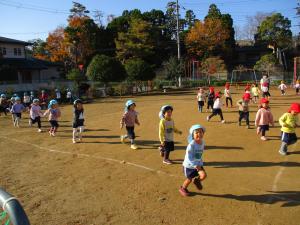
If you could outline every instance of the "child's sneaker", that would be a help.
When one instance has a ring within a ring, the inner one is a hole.
[[[169,165],[173,164],[171,160],[167,159],[165,159],[164,158],[163,163]]]
[[[279,150],[279,152],[280,154],[285,156],[286,154],[287,156],[287,152]]]
[[[202,190],[203,188],[203,186],[202,185],[199,177],[197,177],[193,179],[193,182],[195,186],[196,186],[198,190]]]
[[[180,194],[183,196],[189,196],[190,195],[189,191],[181,186],[179,190]]]
[[[50,131],[49,130],[49,135],[52,136],[52,132]]]
[[[53,132],[52,131],[51,136],[55,137],[53,136],[55,136],[57,135]]]
[[[210,120],[209,116],[207,116],[206,119],[208,122]]]
[[[77,139],[72,139],[73,144],[77,143],[76,140]]]
[[[43,131],[40,129],[38,129],[38,132],[41,133]]]
[[[131,147],[131,149],[137,150],[139,148],[134,144],[132,144]]]
[[[125,143],[125,139],[123,135],[120,136],[121,143],[125,144],[123,143]]]
[[[264,136],[262,136],[261,139],[263,141],[267,141],[268,139]]]
[[[223,120],[220,122],[224,124],[224,123],[227,121]]]

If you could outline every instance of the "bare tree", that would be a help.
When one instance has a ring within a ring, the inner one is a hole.
[[[103,25],[102,20],[104,14],[103,12],[99,10],[97,10],[93,11],[94,15],[93,15],[95,23],[100,27]]]

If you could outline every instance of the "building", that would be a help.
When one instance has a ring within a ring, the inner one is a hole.
[[[2,37],[0,37],[0,86],[3,86],[0,89],[6,88],[2,85],[14,85],[19,90],[26,89],[21,86],[25,84],[29,87],[31,87],[27,84],[34,84],[32,86],[38,87],[40,83],[51,82],[60,79],[63,69],[63,65],[59,63],[55,63],[47,61],[41,60],[27,56],[25,48],[31,45],[31,43],[13,39]]]

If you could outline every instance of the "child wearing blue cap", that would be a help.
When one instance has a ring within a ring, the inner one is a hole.
[[[180,187],[179,191],[182,196],[189,196],[190,194],[187,188],[192,181],[194,183],[198,190],[202,190],[202,186],[201,182],[205,179],[207,175],[203,167],[203,163],[202,156],[204,150],[204,146],[205,144],[203,138],[206,129],[199,124],[196,124],[191,127],[189,131],[189,135],[188,140],[189,143],[187,147],[185,156],[183,164],[183,168],[186,179],[183,183],[184,184]]]
[[[182,132],[176,128],[174,124],[174,120],[172,118],[173,107],[169,105],[166,105],[161,108],[159,115],[160,120],[159,127],[159,138],[161,143],[160,152],[161,157],[163,157],[163,163],[168,165],[172,164],[172,162],[169,158],[170,151],[174,151],[174,133],[182,134]]]
[[[39,99],[34,99],[32,105],[31,103],[30,112],[29,124],[31,127],[33,123],[34,124],[37,123],[38,125],[38,132],[42,132],[41,127],[41,116],[43,116],[42,111],[41,113],[41,108],[39,104]]]
[[[19,125],[21,117],[22,112],[25,111],[25,107],[24,106],[21,102],[21,101],[20,97],[15,97],[14,99],[15,101],[13,105],[12,106],[11,111],[13,118],[13,124],[15,127],[19,127]]]
[[[61,114],[60,110],[58,106],[58,102],[54,99],[50,101],[48,105],[48,109],[44,114],[43,116],[45,116],[49,115],[48,121],[50,122],[51,127],[49,131],[50,136],[55,136],[56,133],[59,126],[58,122],[58,118],[62,115]]]
[[[134,142],[135,138],[135,134],[134,129],[135,124],[140,125],[138,118],[138,114],[135,110],[136,106],[136,103],[132,100],[128,100],[125,105],[125,111],[120,122],[120,128],[122,129],[124,126],[125,125],[127,131],[127,135],[121,135],[121,142],[124,143],[125,143],[125,139],[128,138],[130,139],[131,147],[131,148],[135,150],[138,149],[138,148]]]

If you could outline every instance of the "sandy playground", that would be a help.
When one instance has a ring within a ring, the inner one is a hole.
[[[190,224],[219,225],[235,224],[276,225],[300,225],[300,143],[289,147],[289,156],[281,156],[278,152],[280,143],[278,118],[288,109],[290,102],[299,102],[299,96],[294,96],[294,90],[288,90],[287,96],[279,96],[279,90],[272,90],[271,107],[276,123],[266,135],[271,139],[265,142],[261,141],[257,135],[253,126],[257,105],[251,104],[251,130],[245,129],[245,122],[240,128],[237,124],[238,117],[237,108],[223,108],[226,124],[221,124],[218,116],[208,122],[206,120],[207,113],[200,114],[197,110],[195,90],[157,95],[142,96],[131,98],[136,101],[141,126],[136,128],[138,150],[131,150],[128,145],[121,144],[119,123],[125,102],[129,97],[103,99],[84,105],[85,109],[86,129],[82,143],[72,144],[72,106],[63,106],[59,130],[56,137],[49,137],[48,132],[37,133],[37,129],[28,127],[28,113],[22,115],[21,128],[13,128],[10,116],[0,118],[0,161],[1,165],[0,186],[16,196],[23,205],[32,225],[59,225],[142,224]],[[209,177],[203,182],[204,188],[200,193],[192,184],[189,189],[194,195],[190,197],[183,197],[177,192],[184,179],[181,165],[187,143],[186,139],[189,127],[196,123],[200,123],[206,127],[207,131],[204,137],[207,146],[204,155],[205,168]],[[177,163],[173,165],[163,165],[158,150],[158,114],[160,107],[166,103],[174,106],[173,117],[177,126],[184,134],[175,136],[176,144],[176,151],[172,152],[170,158]],[[234,106],[242,92],[232,89]],[[50,124],[43,119],[44,132]]]

